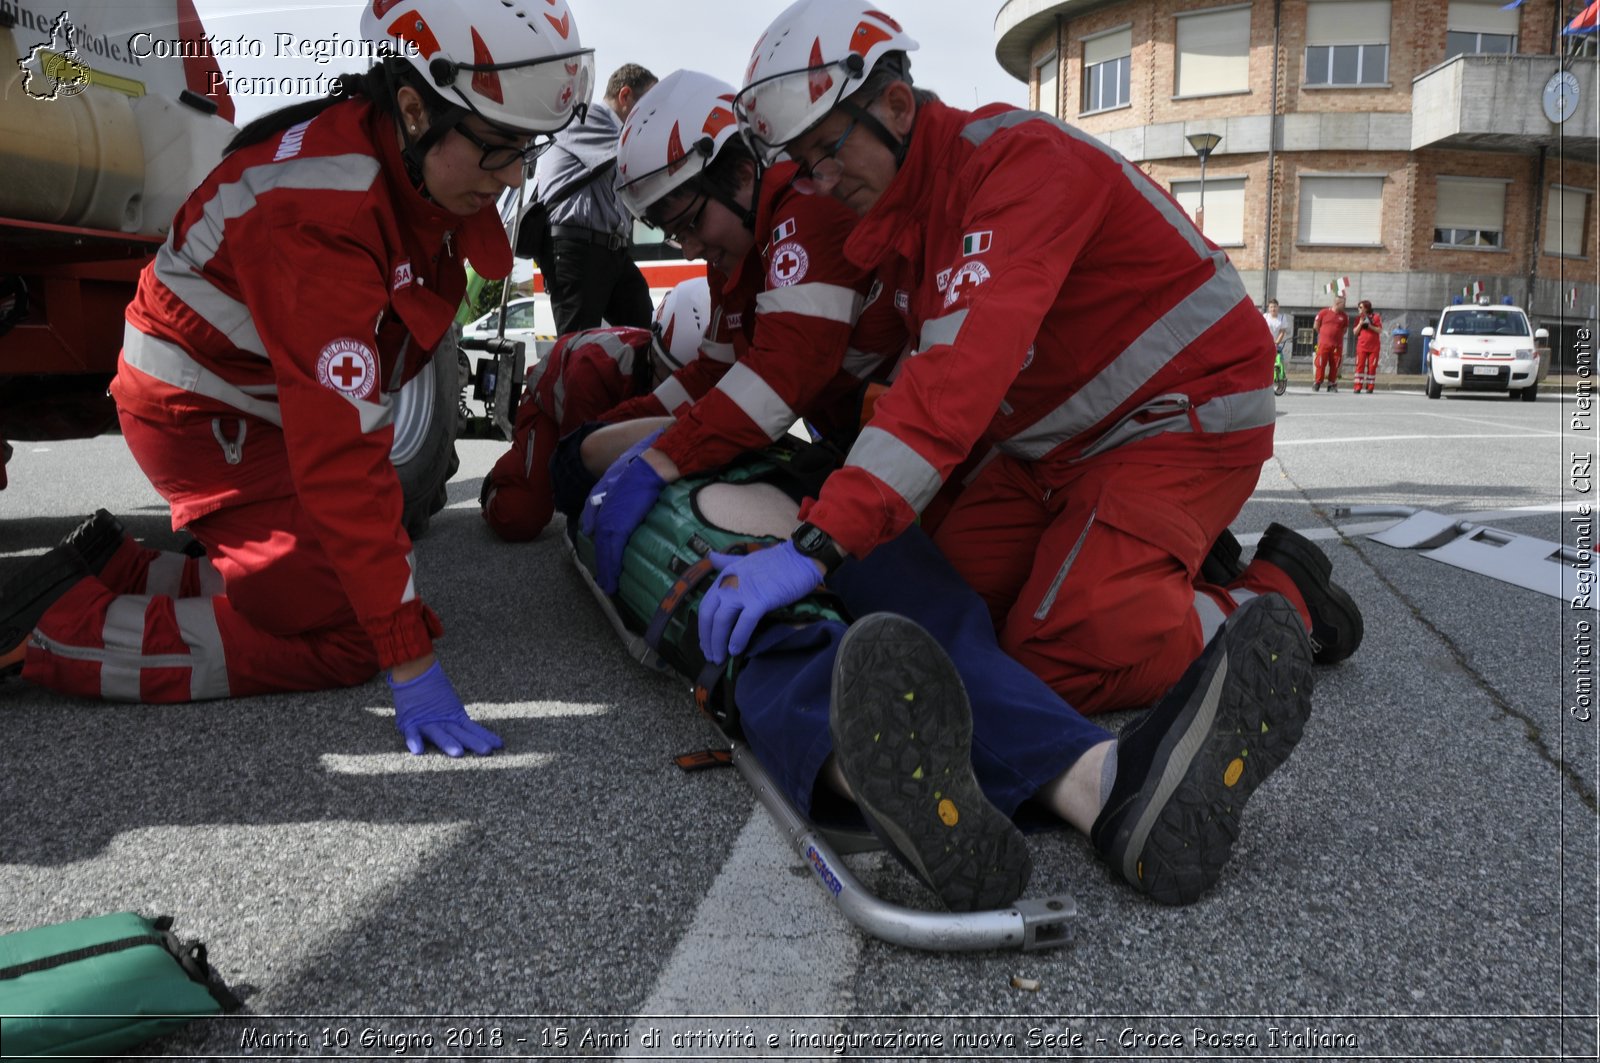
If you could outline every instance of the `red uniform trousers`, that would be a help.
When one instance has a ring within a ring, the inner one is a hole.
[[[1153,704],[1172,686],[1239,602],[1267,590],[1285,594],[1310,625],[1304,604],[1289,578],[1275,566],[1251,564],[1229,588],[1197,583],[1198,571],[1214,540],[1236,516],[1259,481],[1259,466],[1220,469],[1091,460],[1044,479],[1041,465],[1000,456],[962,493],[939,527],[934,539],[959,572],[988,603],[1003,647],[1085,715]]]
[[[490,490],[482,511],[483,518],[500,538],[513,542],[528,541],[537,537],[549,523],[554,511],[554,497],[549,465],[561,435],[559,426],[553,418],[529,403],[533,413],[525,428],[519,423],[510,449],[497,460],[490,474]]]
[[[1358,343],[1356,353],[1355,373],[1353,383],[1356,391],[1373,391],[1380,349],[1377,345],[1365,349]]]
[[[1318,385],[1325,381],[1330,384],[1337,383],[1343,350],[1341,345],[1330,345],[1318,344],[1314,359],[1314,380]]]
[[[380,670],[376,649],[358,621],[305,513],[293,495],[229,503],[187,523],[186,528],[207,550],[204,562],[124,542],[99,576],[82,580],[47,610],[30,638],[23,673],[25,679],[64,693],[115,700],[156,703],[181,702],[282,691],[326,689],[363,683]],[[131,451],[153,484],[176,509],[214,492],[227,467],[205,421],[205,437],[151,425],[124,412],[121,423]],[[289,479],[281,432],[253,421],[244,448],[258,474],[280,460],[283,480]]]

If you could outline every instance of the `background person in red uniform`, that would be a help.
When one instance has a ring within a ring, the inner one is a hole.
[[[1319,311],[1314,320],[1313,326],[1316,333],[1317,344],[1314,362],[1314,391],[1321,390],[1325,379],[1330,393],[1336,391],[1339,372],[1349,323],[1344,294],[1337,294],[1330,306]]]
[[[599,587],[614,594],[626,543],[668,482],[721,464],[779,438],[798,418],[849,410],[870,375],[893,364],[904,345],[903,325],[887,300],[877,299],[871,270],[849,263],[842,250],[856,217],[836,201],[804,194],[791,184],[795,168],[786,164],[762,174],[737,134],[731,85],[703,73],[677,70],[645,95],[624,126],[618,154],[619,192],[630,210],[680,243],[686,256],[707,260],[713,291],[713,333],[697,361],[655,390],[658,412],[641,400],[606,416],[608,420],[670,412],[676,419],[652,445],[607,471],[603,501],[583,516],[585,531],[594,529]],[[659,426],[646,423],[583,441],[587,459],[598,449]]]
[[[24,678],[64,692],[131,701],[169,702],[357,684],[387,669],[400,731],[413,754],[430,742],[452,755],[489,753],[502,742],[471,720],[432,651],[442,625],[418,595],[412,547],[401,524],[402,492],[391,462],[393,392],[421,368],[451,323],[465,286],[464,257],[487,277],[505,277],[512,257],[493,205],[501,192],[520,181],[536,135],[560,129],[588,99],[593,69],[562,0],[546,0],[552,19],[530,19],[494,0],[371,0],[361,18],[367,40],[401,48],[364,74],[342,78],[341,95],[277,111],[248,126],[176,216],[169,239],[140,280],[113,389],[127,445],[221,576],[220,594],[191,579],[192,597],[131,597],[147,587],[147,559],[112,526],[86,527],[6,586],[0,622],[9,647],[27,637]]]
[[[1255,487],[1273,442],[1272,340],[1232,266],[1163,190],[1094,138],[1039,114],[994,104],[971,114],[947,106],[909,84],[903,30],[883,12],[852,0],[802,0],[780,16],[756,49],[735,109],[758,156],[795,158],[810,186],[827,190],[862,215],[843,250],[854,264],[873,270],[904,315],[916,346],[840,469],[805,513],[794,541],[827,540],[838,553],[860,558],[910,524],[967,456],[988,456],[936,530],[935,541],[992,609],[1003,646],[1084,713],[1150,705],[1167,692],[1240,600],[1280,592],[1301,612],[1324,663],[1346,657],[1360,640],[1360,612],[1328,578],[1329,562],[1313,544],[1281,526],[1269,529],[1252,564],[1225,587],[1195,581],[1202,563]],[[822,574],[790,544],[735,561],[711,596],[734,584],[767,588],[739,604],[759,615],[812,590]],[[711,659],[744,647],[723,628]]]
[[[1358,315],[1354,326],[1356,334],[1356,366],[1354,376],[1354,392],[1358,394],[1365,390],[1368,394],[1373,391],[1377,365],[1381,350],[1383,322],[1381,316],[1373,309],[1371,301],[1363,299],[1358,304]]]
[[[555,505],[549,462],[560,438],[630,398],[642,394],[696,357],[709,317],[709,288],[704,277],[680,283],[661,302],[650,330],[624,328],[585,330],[563,336],[534,370],[518,410],[511,448],[500,458],[485,479],[480,496],[483,518],[500,538],[517,543],[537,537],[552,517]]]

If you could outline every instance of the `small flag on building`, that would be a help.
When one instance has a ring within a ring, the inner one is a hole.
[[[1471,299],[1475,301],[1482,296],[1485,290],[1483,283],[1480,281],[1474,281],[1471,287]]]
[[[1569,308],[1576,308],[1578,300],[1579,290],[1577,286],[1573,286],[1570,290],[1569,295]]]
[[[1574,18],[1563,31],[1563,35],[1575,35],[1589,33],[1595,33],[1600,27],[1600,0],[1595,0]]]
[[[1343,296],[1346,294],[1350,285],[1350,278],[1347,276],[1336,278],[1325,286],[1325,293]]]

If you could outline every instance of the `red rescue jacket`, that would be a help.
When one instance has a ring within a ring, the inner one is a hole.
[[[844,250],[860,268],[877,270],[888,300],[902,311],[914,348],[839,472],[832,476],[807,516],[856,557],[900,533],[934,497],[959,463],[990,449],[1039,465],[1041,481],[1087,457],[1223,468],[1256,464],[1270,456],[1275,412],[1270,386],[1275,347],[1227,256],[1204,238],[1165,190],[1100,142],[1051,118],[997,104],[969,113],[934,101],[920,105],[906,159],[883,196],[857,225]]]
[[[335,104],[304,123],[227,156],[181,207],[165,245],[140,279],[112,392],[122,410],[193,438],[197,447],[216,447],[213,435],[244,441],[227,476],[170,499],[175,529],[226,505],[296,496],[319,531],[320,545],[339,568],[341,584],[386,668],[425,655],[442,627],[416,594],[410,541],[401,525],[402,491],[391,463],[393,393],[424,366],[451,323],[465,287],[464,257],[488,278],[504,277],[511,266],[510,248],[493,208],[463,219],[429,202],[410,185],[389,119],[360,99]],[[283,448],[251,447],[250,440],[281,431]]]

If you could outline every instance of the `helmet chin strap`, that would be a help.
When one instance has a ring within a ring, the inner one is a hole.
[[[418,192],[431,201],[424,179],[423,161],[428,152],[465,117],[467,111],[454,106],[449,112],[432,121],[419,137],[413,137],[413,128],[400,118],[400,129],[404,144],[401,154],[408,177]],[[398,99],[395,110],[398,116]]]

